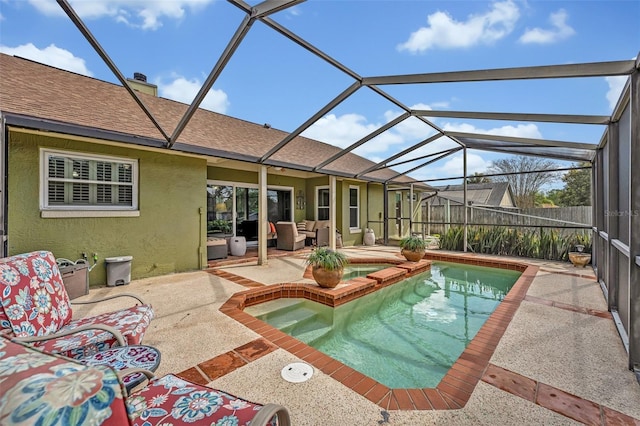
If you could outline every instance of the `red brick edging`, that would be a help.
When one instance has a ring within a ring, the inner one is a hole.
[[[524,297],[539,268],[512,261],[463,256],[452,254],[429,253],[418,264],[377,258],[378,263],[395,263],[396,265],[364,278],[357,278],[336,289],[322,289],[314,284],[287,283],[254,288],[234,294],[219,310],[261,335],[266,340],[296,356],[387,410],[461,409],[468,401],[477,383],[483,376],[496,347]],[[400,281],[408,276],[422,272],[430,266],[431,260],[447,261],[521,271],[522,275],[485,323],[445,376],[435,388],[409,389],[391,389],[294,338],[244,312],[244,307],[280,298],[304,298],[331,306],[336,306]],[[374,263],[373,259],[357,259],[352,263]]]

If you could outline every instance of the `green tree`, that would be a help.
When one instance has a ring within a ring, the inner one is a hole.
[[[560,205],[565,206],[587,206],[591,205],[591,164],[588,162],[573,165],[576,167],[590,167],[581,169],[571,170],[565,174],[562,178],[566,186],[560,191],[558,200]]]
[[[554,205],[560,206],[560,197],[562,193],[562,189],[552,189],[547,192],[546,197],[553,202]]]
[[[542,192],[537,192],[535,195],[535,206],[537,207],[541,207],[546,205],[547,207],[556,205],[556,203],[544,193]]]
[[[535,207],[535,195],[540,191],[543,186],[557,181],[560,177],[560,173],[556,171],[558,164],[551,160],[539,157],[519,156],[512,157],[496,160],[491,165],[488,170],[493,173],[508,173],[508,175],[494,177],[494,181],[505,181],[510,183],[515,199],[516,205],[521,208]]]
[[[486,177],[481,174],[477,172],[476,172],[471,176],[467,177],[467,183],[469,184],[488,183],[492,180],[488,177]]]

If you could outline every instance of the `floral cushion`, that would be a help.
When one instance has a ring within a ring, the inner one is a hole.
[[[154,314],[151,305],[139,305],[113,312],[76,320],[72,320],[72,308],[53,254],[46,251],[38,251],[0,259],[0,327],[3,331],[0,335],[7,334],[17,337],[46,336],[53,335],[87,325],[98,324],[110,326],[121,332],[128,345],[140,344]],[[47,352],[57,353],[73,358],[82,358],[117,345],[117,340],[112,334],[102,330],[89,330],[40,342],[34,342],[32,346],[39,347]]]
[[[43,353],[0,337],[0,425],[35,424],[55,426],[70,426],[92,424],[125,425],[129,423],[123,399],[123,389],[114,371],[107,367],[88,367],[81,364]]]
[[[113,327],[121,332],[128,345],[136,345],[141,343],[146,330],[154,316],[153,310],[150,305],[138,305],[117,311],[71,321],[58,331],[62,332],[90,324],[99,324]],[[112,334],[101,330],[89,330],[40,342],[36,342],[32,344],[47,352],[57,353],[72,358],[80,359],[94,354],[98,352],[118,345]]]
[[[4,258],[0,260],[0,290],[1,294],[0,327],[4,329],[10,328],[14,334],[19,337],[48,335],[57,331],[71,321],[72,315],[71,305],[53,254],[46,251],[38,251]]]
[[[168,375],[152,380],[148,386],[127,398],[126,402],[132,426],[169,425],[226,425],[241,426],[250,425],[251,421],[262,406],[223,392],[218,390],[194,384],[172,375]],[[275,416],[271,421],[270,425],[277,425]]]

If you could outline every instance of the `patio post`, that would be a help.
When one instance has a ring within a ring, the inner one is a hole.
[[[261,164],[258,173],[259,192],[258,195],[258,265],[265,265],[268,263],[267,254],[267,231],[266,227],[268,222],[267,191],[267,166]]]
[[[618,312],[618,290],[620,285],[618,281],[618,262],[617,257],[618,249],[613,245],[613,241],[618,239],[618,217],[615,213],[620,210],[618,204],[618,167],[617,167],[619,155],[619,123],[616,122],[609,125],[609,139],[606,148],[608,152],[608,157],[607,168],[604,170],[607,175],[607,188],[605,188],[607,198],[605,202],[606,211],[605,212],[606,230],[608,237],[607,245],[608,247],[607,251],[608,257],[607,262],[606,281],[608,289],[608,307],[611,312]]]
[[[330,175],[329,178],[330,211],[329,214],[330,223],[329,238],[329,245],[330,249],[335,250],[336,248],[336,198],[336,178],[334,175]]]
[[[629,293],[629,368],[635,371],[636,376],[640,377],[640,173],[632,172],[630,167],[630,213],[628,217],[630,233],[629,250],[629,266],[630,270]],[[640,164],[640,121],[638,111],[640,111],[640,73],[638,69],[640,65],[640,61],[636,61],[636,70],[630,77],[630,107],[632,112],[630,127],[631,138],[630,155],[630,164]]]
[[[465,145],[463,148],[463,207],[464,205],[463,212],[463,251],[467,252],[468,223],[467,188],[467,148]]]
[[[388,219],[388,210],[389,206],[388,197],[388,184],[385,182],[383,185],[383,213],[384,211],[383,218],[383,227],[384,245],[389,245]]]
[[[414,187],[413,183],[410,184],[409,195],[410,198],[409,203],[410,214],[409,219],[409,235],[410,237],[413,233],[414,204],[413,200],[414,192]]]

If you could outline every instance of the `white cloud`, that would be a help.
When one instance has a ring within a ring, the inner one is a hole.
[[[366,117],[358,114],[345,114],[341,116],[337,116],[334,114],[330,114],[320,119],[302,133],[303,136],[325,142],[338,147],[343,148],[347,147],[384,125],[384,123],[367,123]],[[386,151],[390,145],[400,144],[405,140],[395,132],[391,131],[387,131],[366,143],[355,151],[360,155],[366,156],[366,154]]]
[[[483,129],[467,123],[444,123],[441,127],[445,131],[472,133],[498,135],[516,137],[541,139],[542,135],[535,124],[520,124],[516,126],[508,125],[490,129]],[[459,176],[463,175],[462,154],[459,153],[436,162],[414,172],[410,175],[418,180]],[[460,146],[448,138],[443,137],[396,160],[402,161],[420,157]],[[491,163],[480,155],[467,151],[467,162],[468,174],[484,172]],[[412,163],[408,163],[395,168],[399,171],[408,170],[438,156],[428,157]]]
[[[15,47],[11,47],[0,45],[0,52],[10,55],[19,56],[38,62],[88,76],[93,76],[87,67],[84,59],[75,56],[67,50],[58,47],[52,44],[41,50],[31,43]]]
[[[567,38],[575,34],[575,30],[566,23],[568,16],[565,10],[561,9],[550,15],[549,20],[553,28],[551,29],[545,29],[539,28],[527,29],[524,34],[520,37],[519,41],[523,43],[532,43],[547,44],[556,42]]]
[[[467,123],[443,123],[442,128],[447,131],[471,133],[498,135],[502,136],[528,138],[537,139],[541,139],[542,136],[538,128],[535,124],[519,124],[515,126],[510,125],[489,129],[483,129]]]
[[[609,87],[606,97],[609,103],[609,107],[613,110],[617,103],[628,78],[627,76],[615,76],[611,77],[604,77]]]
[[[409,174],[413,178],[417,180],[440,179],[454,177],[458,177],[463,175],[463,153],[459,152],[445,157],[438,161],[428,165]],[[475,152],[467,151],[467,175],[486,172],[487,168],[491,165],[491,161],[484,158]],[[393,169],[399,171],[407,170],[421,164],[418,162],[405,166],[393,167]],[[440,148],[451,148],[451,145],[446,146],[440,142],[435,142],[440,146],[437,150],[432,148],[433,152],[441,150]],[[446,184],[447,181],[440,182],[436,181],[429,184],[436,185]],[[429,159],[423,159],[422,164]],[[416,152],[415,157],[419,156]]]
[[[95,19],[105,17],[113,18],[117,22],[148,30],[154,30],[162,27],[162,17],[179,20],[183,18],[187,7],[195,12],[215,0],[172,0],[168,1],[148,0],[70,0],[70,5],[82,19]],[[61,16],[65,14],[55,0],[28,0],[32,5],[43,14],[53,16]]]
[[[491,44],[511,33],[520,15],[517,5],[511,0],[493,3],[490,11],[481,15],[472,15],[465,21],[456,21],[446,12],[439,11],[427,17],[428,27],[423,27],[412,33],[407,41],[397,46],[398,50],[402,51],[406,50],[412,53],[422,53],[429,49],[438,48],[448,49],[457,48],[465,48],[480,44]]]
[[[181,76],[174,76],[174,80],[167,84],[160,82],[156,83],[159,88],[160,96],[188,104],[191,104],[193,100],[201,88],[203,83],[196,79],[189,80]],[[199,107],[223,114],[227,111],[229,103],[227,94],[221,90],[212,89],[208,93]]]

